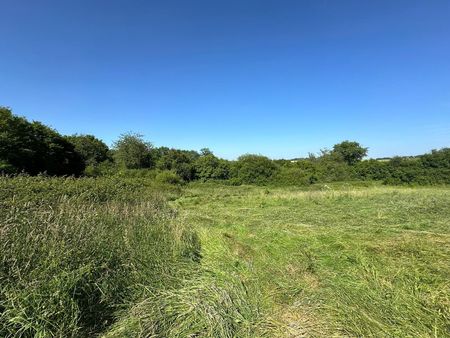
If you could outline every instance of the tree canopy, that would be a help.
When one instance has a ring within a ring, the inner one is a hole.
[[[92,135],[82,135],[74,134],[76,135],[67,136],[66,139],[74,145],[75,149],[82,157],[84,161],[86,166],[99,164],[104,161],[109,159],[108,152],[109,154],[109,149],[107,145],[102,141]]]
[[[0,107],[0,174],[15,174],[24,172],[31,175],[46,173],[50,175],[79,175],[83,174],[92,176],[111,175],[128,175],[157,178],[159,182],[186,182],[198,179],[203,181],[212,180],[228,180],[228,184],[249,184],[302,185],[328,182],[354,180],[376,180],[388,184],[450,184],[450,148],[434,150],[427,154],[415,156],[363,160],[369,149],[354,141],[344,141],[333,146],[332,150],[324,149],[317,156],[312,154],[307,158],[299,158],[291,160],[272,160],[262,155],[246,154],[233,161],[219,158],[208,148],[204,148],[199,151],[174,149],[167,147],[155,148],[139,134],[129,133],[121,135],[110,151],[104,142],[92,135],[79,135],[63,136],[51,128],[39,122],[31,122],[24,118],[13,114],[9,108]]]
[[[362,160],[367,154],[368,148],[362,147],[358,142],[350,141],[344,141],[335,145],[334,145],[333,149],[331,153],[338,156],[345,162],[350,165],[353,165]]]
[[[114,158],[119,166],[128,169],[150,168],[154,165],[151,155],[151,151],[153,147],[151,143],[144,140],[142,135],[134,133],[125,133],[120,136],[113,146],[114,152]]]
[[[234,166],[234,175],[238,180],[240,182],[247,184],[258,183],[262,183],[267,182],[270,177],[277,171],[277,167],[275,163],[267,157],[260,155],[251,154],[247,154],[239,157]]]
[[[82,158],[76,151],[74,145],[54,130],[46,126],[39,122],[29,122],[25,118],[14,115],[11,110],[5,107],[0,107],[0,170],[6,172],[15,173],[24,171],[30,174],[46,173],[50,175],[78,175],[82,173],[84,169],[84,163]]]
[[[230,167],[228,161],[220,159],[213,154],[210,150],[205,148],[201,150],[201,156],[195,161],[195,165],[196,175],[200,180],[205,181],[211,179],[228,179],[230,174]]]

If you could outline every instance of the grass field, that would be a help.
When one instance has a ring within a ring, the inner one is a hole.
[[[308,189],[243,186],[238,187],[199,183],[182,187],[159,183],[147,178],[55,178],[19,176],[15,178],[0,177],[0,337],[165,337],[226,337],[383,336],[450,337],[450,189],[446,187],[421,188],[387,187],[365,183],[359,186],[354,184],[314,185]]]
[[[450,188],[355,187],[342,184],[311,191],[303,191],[295,188],[231,187],[202,184],[191,186],[174,204],[188,223],[196,225],[201,236],[203,264],[218,273],[235,276],[248,286],[249,294],[259,300],[258,306],[261,317],[255,336],[299,337],[304,336],[412,336],[441,337],[450,335]]]
[[[180,187],[137,178],[56,178],[20,176],[13,178],[0,176],[0,337],[117,337],[224,337],[249,336],[258,322],[258,307],[247,294],[246,288],[231,276],[217,274],[200,264],[201,246],[196,233],[167,202],[181,196]]]

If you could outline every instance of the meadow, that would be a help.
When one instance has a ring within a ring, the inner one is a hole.
[[[175,203],[189,223],[196,224],[201,235],[203,259],[223,273],[238,276],[260,297],[260,310],[264,315],[264,322],[256,336],[291,337],[314,336],[387,336],[441,337],[450,335],[450,214],[450,190],[446,188],[385,187],[380,185],[338,183],[314,186],[305,191],[299,188],[231,187],[212,185],[193,185]]]
[[[35,177],[19,176],[14,178],[2,176],[0,180],[0,337],[91,337],[95,336],[122,337],[174,337],[187,336],[200,332],[209,336],[230,337],[239,330],[235,320],[245,313],[247,305],[242,288],[235,287],[229,280],[216,278],[212,273],[206,273],[200,263],[200,242],[195,232],[177,217],[177,211],[169,206],[167,201],[180,195],[180,187],[159,184],[151,180],[116,178],[88,179]]]
[[[447,186],[425,187],[389,187],[370,182],[319,184],[302,187],[235,186],[195,182],[183,186],[164,183],[145,177],[58,178],[18,176],[13,178],[4,176],[0,178],[0,337],[288,337],[319,336],[450,336],[450,234],[450,190]]]

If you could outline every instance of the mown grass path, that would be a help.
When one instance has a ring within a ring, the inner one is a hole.
[[[182,197],[174,202],[185,221],[198,227],[202,242],[203,264],[217,272],[236,276],[249,286],[249,297],[254,297],[264,319],[255,335],[288,337],[333,335],[362,336],[450,336],[450,188],[417,188],[383,187],[357,188],[343,186],[322,191],[304,191],[293,188],[230,187],[204,184],[189,186]]]

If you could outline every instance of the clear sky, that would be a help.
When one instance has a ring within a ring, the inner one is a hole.
[[[162,1],[90,0],[47,1],[43,0],[0,0],[0,105],[10,106],[15,113],[46,123],[64,134],[92,133],[109,144],[123,131],[139,132],[156,145],[190,149],[208,147],[220,156],[231,159],[242,153],[261,153],[274,158],[300,157],[346,139],[356,140],[368,147],[370,157],[417,154],[450,145],[450,0],[421,0],[350,1],[342,0],[283,1],[279,0],[166,0]]]

